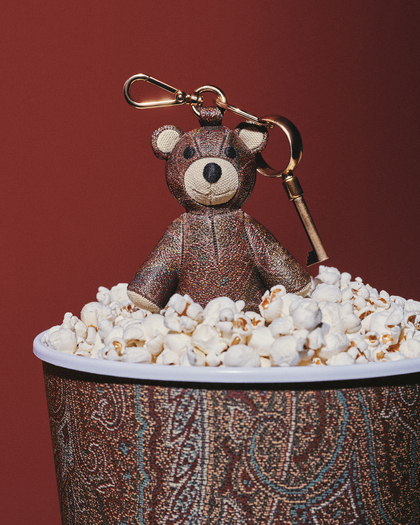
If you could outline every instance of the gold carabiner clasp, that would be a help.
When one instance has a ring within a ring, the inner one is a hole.
[[[188,95],[184,92],[145,74],[136,74],[127,80],[124,85],[124,94],[125,98],[129,104],[138,109],[149,109],[172,106],[175,105],[181,105],[186,103],[194,106],[196,105],[201,106],[203,101],[203,96]],[[174,98],[170,99],[151,102],[137,102],[130,97],[130,86],[137,81],[144,81],[162,89],[174,95]]]
[[[227,104],[227,99],[223,91],[215,86],[207,85],[201,87],[195,90],[192,94],[188,94],[156,79],[145,74],[136,74],[128,79],[124,85],[124,95],[127,102],[134,107],[138,109],[149,109],[187,104],[190,105],[193,112],[196,117],[200,118],[200,112],[196,107],[202,107],[203,101],[203,97],[202,93],[207,92],[211,92],[218,95],[218,99],[223,103]],[[138,81],[144,81],[168,92],[175,96],[171,99],[148,102],[136,102],[130,95],[130,89],[132,84]]]

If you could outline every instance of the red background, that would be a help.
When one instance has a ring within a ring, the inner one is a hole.
[[[206,83],[216,85],[226,93],[230,103],[260,116],[275,113],[288,117],[300,130],[304,144],[304,157],[296,172],[305,191],[305,198],[331,259],[327,263],[390,293],[420,300],[418,232],[420,215],[418,206],[419,116],[420,3],[415,2],[272,0],[264,1],[161,2],[77,0],[69,2],[23,0],[3,6],[0,23],[1,55],[1,143],[0,168],[2,175],[2,304],[1,420],[1,521],[10,524],[59,524],[59,511],[41,365],[32,354],[32,340],[38,332],[60,322],[66,310],[78,314],[84,304],[94,299],[98,287],[128,282],[168,225],[183,210],[166,189],[163,162],[155,158],[148,143],[153,130],[165,124],[175,124],[187,131],[198,125],[189,107],[137,111],[126,103],[121,92],[125,80],[135,73],[146,73],[189,93]],[[260,176],[254,192],[244,209],[267,226],[303,265],[310,247],[293,206],[287,199],[279,181]],[[285,167],[287,152],[284,139],[279,132],[272,134],[266,157],[278,167]],[[241,119],[226,115],[224,124],[235,127]],[[136,93],[149,94],[143,82]],[[165,94],[150,90],[151,97]]]

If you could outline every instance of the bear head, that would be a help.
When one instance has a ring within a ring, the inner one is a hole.
[[[243,123],[234,130],[221,125],[221,116],[210,112],[211,116],[206,119],[204,116],[200,120],[201,127],[185,133],[176,126],[168,125],[161,127],[153,133],[151,141],[154,153],[160,159],[166,160],[166,178],[170,191],[187,211],[203,210],[209,207],[215,208],[238,209],[249,197],[254,187],[256,178],[256,168],[255,155],[265,148],[268,137],[267,128],[249,122]],[[205,115],[207,108],[203,108],[202,115]]]

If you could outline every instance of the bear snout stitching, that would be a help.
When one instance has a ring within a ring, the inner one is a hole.
[[[184,175],[184,183],[187,194],[196,202],[209,206],[221,204],[228,202],[235,194],[239,185],[239,177],[236,168],[229,162],[223,159],[206,157],[196,160],[189,166]]]

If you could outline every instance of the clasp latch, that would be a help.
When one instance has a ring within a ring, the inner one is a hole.
[[[128,79],[124,85],[124,95],[127,102],[134,107],[138,109],[149,109],[187,104],[191,106],[195,116],[200,117],[200,112],[196,107],[202,107],[203,101],[203,97],[202,93],[207,92],[211,92],[217,95],[221,103],[227,103],[226,95],[220,89],[215,86],[207,85],[201,87],[195,90],[192,94],[188,94],[156,79],[145,74],[136,74]],[[153,85],[174,95],[174,98],[165,100],[146,102],[138,102],[132,99],[130,95],[130,86],[137,81],[144,81]]]
[[[182,91],[145,74],[136,74],[127,80],[124,85],[124,95],[128,103],[138,109],[149,109],[172,106],[175,105],[181,105],[186,103],[193,106],[201,106],[203,102],[203,97],[195,94],[189,95]],[[173,99],[162,100],[149,102],[137,102],[130,97],[130,88],[133,83],[138,81],[144,81],[157,87],[174,95]]]

